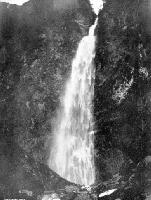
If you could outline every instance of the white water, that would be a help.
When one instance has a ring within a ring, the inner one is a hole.
[[[54,130],[54,142],[52,146],[52,150],[50,154],[49,163],[49,167],[59,174],[59,175],[68,180],[75,183],[83,185],[92,185],[95,181],[94,153],[94,144],[93,119],[93,104],[94,90],[95,68],[93,62],[95,55],[95,46],[96,38],[94,34],[98,19],[96,19],[95,23],[90,27],[88,36],[85,36],[80,42],[78,47],[77,52],[72,64],[72,69],[71,76],[67,83],[63,100],[62,107],[60,114],[56,120],[56,126]],[[92,6],[96,14],[98,14],[98,9],[100,8],[102,7],[102,1],[99,0],[100,3],[98,8],[95,3],[98,5],[98,0],[91,0]]]
[[[73,61],[72,66],[72,70],[70,79],[67,83],[65,93],[63,105],[62,116],[57,119],[58,126],[55,130],[55,136],[54,145],[52,148],[53,150],[50,156],[49,163],[50,168],[57,172],[59,175],[72,182],[83,185],[88,185],[93,184],[95,180],[94,163],[94,154],[93,129],[92,125],[93,119],[93,107],[94,85],[95,69],[93,64],[93,60],[95,55],[95,42],[96,38],[94,35],[94,31],[97,23],[97,19],[94,25],[90,27],[89,35],[84,37],[81,41],[77,50],[77,53]]]

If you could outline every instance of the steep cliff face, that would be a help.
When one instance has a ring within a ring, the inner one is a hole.
[[[104,5],[104,9],[100,12],[97,33],[98,39],[96,61],[95,59],[96,67],[95,105],[96,135],[96,147],[98,150],[96,153],[99,172],[102,179],[107,177],[103,171],[105,171],[109,178],[116,174],[120,174],[131,177],[127,173],[133,174],[128,170],[135,168],[146,156],[150,154],[150,143],[151,145],[150,134],[151,128],[150,123],[151,119],[150,104],[151,73],[150,66],[151,62],[150,57],[151,52],[150,47],[151,43],[150,24],[150,2],[148,1],[115,0],[113,1],[107,0]],[[138,182],[144,184],[143,172],[141,172]]]
[[[8,143],[12,144],[13,141],[17,142],[25,151],[29,153],[37,160],[44,162],[46,161],[46,149],[45,142],[51,134],[51,124],[55,115],[56,109],[59,103],[59,99],[62,93],[65,81],[66,81],[70,72],[71,62],[75,54],[78,43],[83,35],[87,34],[88,27],[93,21],[93,15],[89,3],[86,1],[75,1],[71,4],[68,0],[64,2],[64,9],[60,10],[59,5],[60,5],[59,1],[46,0],[42,1],[35,1],[33,0],[26,3],[21,7],[4,3],[0,3],[0,74],[0,90],[1,95],[0,100],[0,120],[1,138]]]
[[[51,140],[52,123],[56,113],[64,87],[66,81],[70,72],[72,60],[75,54],[79,42],[83,36],[87,34],[89,26],[93,23],[94,17],[88,1],[75,1],[71,4],[68,0],[64,2],[64,9],[59,8],[59,1],[46,0],[32,0],[21,6],[11,5],[4,3],[0,3],[0,134],[0,194],[6,194],[6,199],[10,193],[9,198],[14,198],[13,194],[25,189],[24,193],[28,193],[28,190],[33,192],[33,195],[41,194],[44,190],[53,190],[67,185],[67,182],[60,178],[45,166],[47,158],[47,148],[46,141]],[[19,199],[24,197],[20,194]]]

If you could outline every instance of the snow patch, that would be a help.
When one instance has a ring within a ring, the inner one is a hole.
[[[111,194],[117,190],[118,189],[111,189],[113,190],[109,190],[104,192],[99,195],[99,197],[102,197],[107,196]]]

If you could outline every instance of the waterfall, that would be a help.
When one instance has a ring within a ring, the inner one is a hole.
[[[75,58],[73,58],[71,75],[68,81],[65,89],[65,93],[62,104],[62,108],[61,113],[56,120],[57,125],[54,130],[54,141],[52,146],[52,150],[50,154],[49,163],[49,167],[61,176],[66,179],[77,184],[84,185],[92,185],[95,181],[94,153],[94,143],[93,120],[93,105],[94,89],[95,69],[94,65],[95,49],[96,36],[95,38],[94,31],[97,25],[98,17],[94,24],[90,27],[88,36],[83,37],[79,44]]]

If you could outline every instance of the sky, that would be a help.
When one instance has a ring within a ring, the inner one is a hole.
[[[92,5],[92,7],[95,13],[98,15],[100,9],[102,9],[103,5],[103,0],[89,0],[91,5]]]
[[[24,3],[28,1],[29,0],[0,0],[0,2],[6,2],[12,4],[22,5]]]

